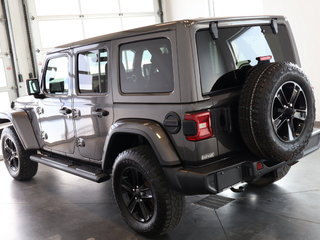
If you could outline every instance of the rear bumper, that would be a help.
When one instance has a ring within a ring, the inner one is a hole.
[[[253,180],[286,164],[285,162],[270,166],[267,165],[265,160],[254,161],[251,156],[243,156],[238,158],[231,157],[212,164],[201,167],[193,168],[166,168],[165,171],[167,177],[175,189],[187,195],[217,193],[222,191],[238,183]],[[257,170],[257,164],[264,166],[259,170]]]
[[[191,168],[176,167],[174,168],[164,168],[165,173],[169,181],[176,190],[188,195],[201,194],[214,194],[222,191],[238,183],[243,182],[251,181],[277,169],[286,164],[286,162],[276,163],[271,163],[265,160],[256,158],[251,155],[240,155],[223,159],[218,162],[212,163],[204,166]],[[318,149],[320,145],[320,130],[316,128],[307,146],[302,154],[302,157]]]

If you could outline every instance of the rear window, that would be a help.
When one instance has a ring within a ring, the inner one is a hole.
[[[172,92],[174,87],[173,82],[172,55],[170,41],[165,38],[161,38],[155,39],[124,44],[120,46],[120,79],[121,91],[124,93],[165,93]]]
[[[244,81],[245,71],[252,66],[258,65],[257,57],[267,56],[271,56],[271,62],[295,62],[292,48],[286,27],[283,25],[279,25],[279,30],[278,34],[274,34],[270,26],[261,26],[241,27],[223,28],[219,29],[219,39],[213,40],[208,29],[203,30],[199,30],[196,34],[198,56],[202,90],[203,95],[217,91],[241,86]]]

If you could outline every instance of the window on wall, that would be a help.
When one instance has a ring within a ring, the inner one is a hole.
[[[107,69],[108,65],[108,55],[106,50],[97,50],[93,51],[89,51],[78,55],[78,85],[80,93],[103,93],[107,92],[108,73]]]
[[[39,67],[41,68],[46,52],[53,47],[79,40],[123,30],[153,24],[160,22],[158,0],[67,0],[27,0],[30,14],[32,32],[34,37],[34,41],[37,52],[37,58]]]
[[[121,45],[120,50],[120,77],[121,89],[123,93],[168,93],[173,91],[173,78],[172,57],[170,40],[163,38],[155,39],[130,43]]]
[[[45,70],[45,89],[47,93],[54,94],[66,94],[68,93],[69,85],[69,79],[68,62],[68,58],[66,57],[59,57],[49,60],[49,61]]]

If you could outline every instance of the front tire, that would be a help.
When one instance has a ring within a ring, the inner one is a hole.
[[[8,127],[3,130],[2,135],[2,141],[1,143],[4,161],[8,171],[11,176],[15,179],[21,181],[30,180],[37,173],[38,167],[38,163],[31,161],[29,157],[36,151],[26,151],[23,147],[13,127]]]
[[[159,236],[173,229],[179,222],[181,218],[184,206],[184,197],[179,193],[169,187],[162,170],[152,150],[146,146],[141,146],[132,148],[120,153],[115,162],[113,170],[113,189],[114,195],[121,213],[127,224],[135,231],[141,234],[149,236]]]

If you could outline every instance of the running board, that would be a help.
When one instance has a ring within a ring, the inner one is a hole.
[[[72,161],[59,158],[55,158],[41,155],[40,154],[30,155],[30,160],[61,170],[75,175],[92,181],[100,183],[106,181],[111,178],[108,174],[103,172],[100,168],[89,165],[82,165],[78,163],[76,163]]]
[[[320,129],[318,128],[314,128],[308,144],[304,150],[303,152],[303,156],[305,156],[319,149],[320,145]]]

